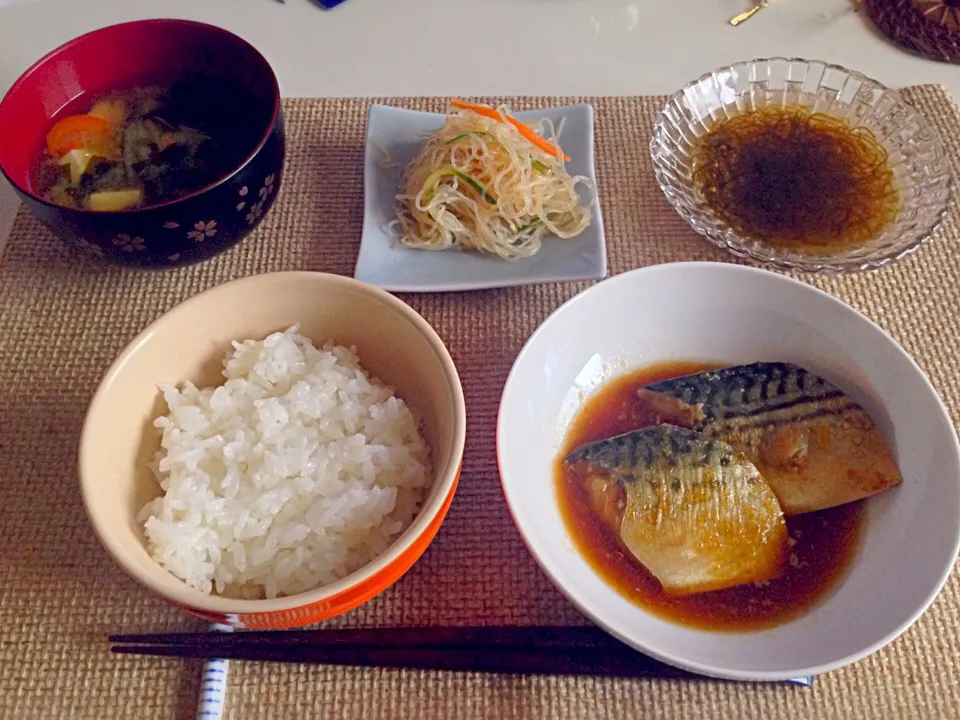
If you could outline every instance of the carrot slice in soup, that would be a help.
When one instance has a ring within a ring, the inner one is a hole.
[[[86,114],[68,116],[56,122],[46,136],[47,149],[58,157],[74,149],[86,148],[94,150],[104,150],[109,146],[111,139],[111,127],[109,122],[101,118]]]

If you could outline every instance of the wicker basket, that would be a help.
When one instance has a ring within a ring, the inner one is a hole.
[[[867,15],[881,32],[900,45],[927,58],[960,64],[960,3],[956,0],[863,0],[862,5]]]

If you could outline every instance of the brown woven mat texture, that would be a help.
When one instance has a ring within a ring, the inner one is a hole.
[[[196,292],[247,274],[294,269],[352,274],[362,227],[364,132],[371,101],[442,112],[440,98],[285,100],[289,145],[288,166],[278,203],[256,233],[232,251],[198,266],[158,273],[103,268],[69,253],[31,217],[20,211],[0,268],[0,720],[193,717],[199,686],[199,663],[110,656],[105,639],[109,633],[203,628],[202,624],[148,594],[120,571],[98,544],[86,521],[78,489],[75,455],[83,414],[98,381],[123,346],[156,317]],[[919,623],[885,649],[853,666],[818,677],[812,689],[714,682],[534,677],[231,663],[226,718],[332,718],[646,718],[955,718],[960,716],[960,575],[956,575]],[[522,544],[501,497],[495,455],[495,418],[503,383],[523,342],[555,307],[587,286],[581,282],[466,293],[404,296],[444,338],[461,373],[468,404],[468,438],[461,482],[450,514],[427,554],[391,589],[333,625],[579,624],[586,622],[553,588]],[[612,274],[649,264],[696,259],[732,261],[688,229],[656,187],[648,151],[649,131],[664,97],[590,98],[501,98],[518,110],[579,101],[595,105],[597,175]],[[895,336],[928,374],[958,423],[960,413],[960,218],[955,207],[931,244],[891,267],[845,277],[801,278],[853,304]],[[960,113],[942,87],[922,86],[904,91],[941,129],[960,178]]]

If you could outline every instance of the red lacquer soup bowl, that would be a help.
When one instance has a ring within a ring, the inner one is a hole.
[[[267,60],[244,39],[212,25],[176,19],[151,19],[105,27],[77,37],[41,58],[15,82],[0,102],[0,137],[18,139],[0,144],[0,169],[31,213],[72,249],[114,264],[150,268],[180,266],[205,260],[235,245],[253,231],[273,205],[281,183],[286,148],[278,82]],[[180,189],[129,209],[95,211],[82,205],[71,208],[46,199],[40,172],[47,149],[47,135],[56,122],[72,114],[88,112],[97,99],[149,86],[177,90],[206,135],[231,149],[205,168],[208,180],[198,188]]]

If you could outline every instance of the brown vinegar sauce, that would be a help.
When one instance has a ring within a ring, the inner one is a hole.
[[[637,389],[654,381],[721,367],[704,363],[680,361],[660,363],[619,376],[606,382],[578,411],[555,463],[555,487],[561,515],[577,550],[606,583],[632,602],[661,617],[695,628],[726,631],[756,630],[775,626],[801,615],[836,586],[855,556],[862,524],[864,501],[786,518],[791,547],[790,566],[783,576],[760,585],[752,584],[685,596],[665,595],[658,581],[627,551],[615,533],[596,516],[575,474],[566,470],[562,458],[577,446],[657,423],[655,413],[634,395]]]
[[[875,136],[864,127],[853,128],[845,120],[796,105],[762,107],[717,120],[699,141],[693,153],[693,181],[699,193],[718,216],[741,235],[800,252],[831,253],[863,245],[878,236],[896,218],[900,203],[887,153]]]

